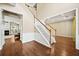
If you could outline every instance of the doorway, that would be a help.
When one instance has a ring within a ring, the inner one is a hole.
[[[5,43],[5,42],[9,41],[13,43],[16,41],[14,40],[22,40],[22,28],[23,30],[22,26],[23,28],[22,22],[23,24],[22,15],[17,13],[6,10],[2,9],[1,14],[1,18],[2,16],[1,20],[0,25],[1,23],[0,28],[1,26],[1,30],[0,30],[2,34],[0,34],[1,38],[0,41],[0,43],[1,49]]]

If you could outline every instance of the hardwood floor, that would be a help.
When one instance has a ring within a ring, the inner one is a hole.
[[[26,55],[43,55],[41,56],[45,55],[48,56],[46,55],[50,56],[48,55],[55,56],[75,56],[79,55],[79,51],[75,49],[75,44],[72,40],[71,38],[61,37],[56,37],[56,43],[50,46],[52,47],[51,50],[48,48],[34,41],[27,43],[24,44],[24,48],[23,48],[25,53],[23,54]],[[51,52],[50,53],[50,51],[51,51]],[[30,53],[29,54],[29,52],[30,52]]]
[[[33,41],[23,44],[23,53],[24,55],[33,56],[45,56],[46,54],[46,56],[50,55],[50,48],[47,47],[40,44],[35,41]]]
[[[9,48],[7,48],[7,50],[6,49],[6,48],[2,49],[1,52],[5,50],[6,51],[9,51],[9,52],[14,51],[14,53],[12,54],[11,53],[9,54],[4,52],[3,55],[10,55],[11,57],[11,55],[17,56],[15,55],[22,56],[20,55],[27,56],[51,56],[49,55],[54,56],[78,56],[79,55],[79,51],[75,49],[75,44],[72,40],[71,38],[60,37],[56,37],[56,43],[50,46],[53,47],[51,49],[45,46],[44,46],[41,44],[35,41],[32,41],[27,43],[21,44],[22,43],[18,41],[18,43],[17,41],[15,45],[16,47],[16,48],[12,50],[10,50],[10,47],[14,47],[10,45]],[[20,49],[19,50],[19,48],[20,48]],[[2,54],[1,53],[1,55],[2,55]]]
[[[50,50],[54,49],[54,54],[52,51],[51,55],[62,56],[72,56],[79,55],[77,52],[78,52],[79,52],[79,51],[76,50],[75,47],[75,42],[73,42],[71,38],[61,37],[56,37],[56,44],[52,45],[52,49]]]
[[[15,41],[15,43],[9,42],[8,42],[4,44],[2,49],[0,53],[1,53],[2,56],[19,56],[23,55],[22,52],[23,51],[22,48],[22,43],[19,39],[19,41]]]

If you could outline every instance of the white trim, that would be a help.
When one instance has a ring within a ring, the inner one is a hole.
[[[40,33],[35,33],[35,41],[47,47],[50,47],[50,44],[47,44],[47,43]]]
[[[8,9],[0,8],[0,10],[4,11],[8,11],[8,12],[16,14],[20,16],[24,16],[23,15],[22,13],[9,10]]]
[[[79,30],[78,32],[79,28],[78,29],[79,25],[79,9],[77,8],[73,8],[75,9],[72,9],[59,13],[46,18],[45,17],[45,21],[50,19],[59,15],[61,15],[65,13],[70,12],[74,10],[76,10],[76,42],[75,40],[76,44],[76,49],[78,49],[79,51]]]
[[[77,7],[76,12],[76,49],[78,49],[79,51],[79,27],[78,29],[79,25],[79,9]]]
[[[0,48],[3,46],[4,42],[4,28],[2,20],[3,22],[3,12],[6,11],[7,11],[16,15],[20,16],[22,20],[23,21],[22,17],[23,19],[23,15],[12,11],[7,10],[0,8],[0,16],[1,14],[0,18],[1,20],[0,21],[1,33],[2,31],[1,36],[0,40],[1,38],[0,44],[1,42],[0,46],[1,44]],[[23,33],[23,29],[22,28],[20,33],[22,34]],[[22,25],[21,23],[21,25],[20,28]]]
[[[3,18],[2,15],[3,17],[2,12],[4,10],[0,9],[0,49],[1,49],[4,43],[3,40],[3,34],[4,36],[3,31],[3,27],[2,22]],[[2,44],[2,42],[3,42],[3,43]]]
[[[67,13],[77,9],[78,8],[73,8],[75,9],[72,9],[62,12],[56,14],[48,17],[44,19],[46,20],[50,19],[56,16],[61,15],[65,13]]]
[[[49,41],[47,41],[47,37],[46,39],[43,34],[41,32],[35,24],[35,26],[36,28],[42,36],[47,43],[49,44]]]

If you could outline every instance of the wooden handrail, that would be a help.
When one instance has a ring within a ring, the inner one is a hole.
[[[35,16],[29,8],[28,7],[29,10],[32,14],[34,18],[36,18],[36,20],[37,20],[47,29],[50,33],[50,42],[49,42],[51,46],[51,29],[50,29],[44,24],[36,17],[35,17]],[[53,29],[51,26],[50,27]],[[55,32],[56,33],[56,29]],[[35,20],[34,21],[35,23]],[[56,35],[57,34],[55,34],[55,35]]]
[[[37,19],[44,27],[50,31],[52,31],[45,25],[36,17],[35,16],[29,8],[28,8],[31,13],[32,13],[33,17]],[[50,27],[56,31],[56,29],[55,29],[51,26],[48,24]],[[28,7],[27,4],[26,6]],[[45,23],[46,23],[46,22],[45,21]]]
[[[35,16],[36,20],[37,20],[48,30],[50,31],[50,29],[45,25],[37,18]]]
[[[51,28],[56,31],[56,29],[49,25],[49,24],[45,23],[49,26],[51,27],[49,28]]]
[[[35,17],[35,16],[29,8],[28,8],[31,13],[32,13],[33,17],[37,19],[35,20],[38,20],[49,32],[52,31],[45,25],[36,17]],[[34,22],[35,22],[35,21],[34,20]]]

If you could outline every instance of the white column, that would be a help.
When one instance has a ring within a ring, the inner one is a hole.
[[[77,7],[76,12],[76,49],[79,49],[79,9]]]
[[[2,19],[3,21],[2,16],[2,11],[4,10],[0,9],[0,49],[1,49],[4,43],[4,35],[3,28]]]

